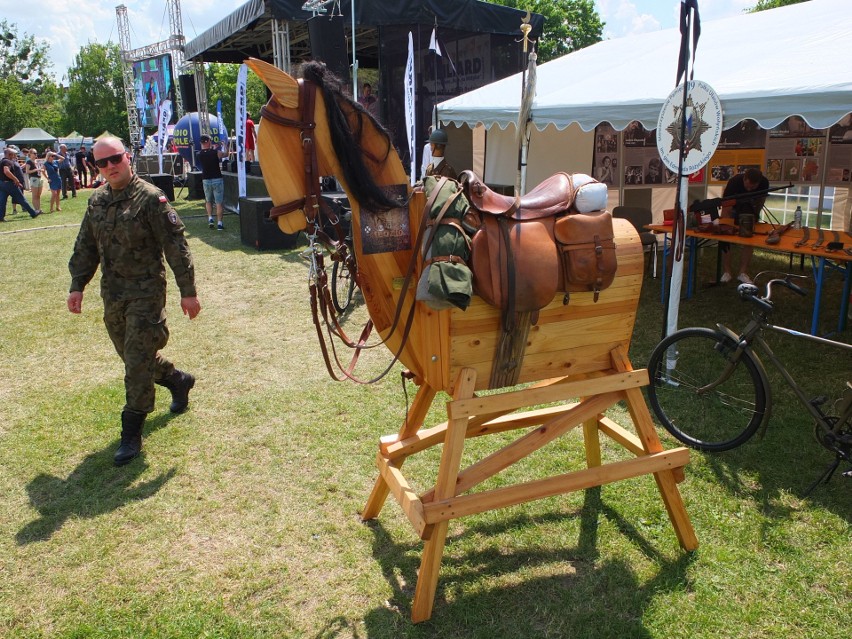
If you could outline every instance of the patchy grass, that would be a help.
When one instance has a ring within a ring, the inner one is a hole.
[[[806,501],[798,496],[829,461],[794,400],[773,374],[776,410],[766,438],[720,456],[694,453],[681,489],[701,545],[694,554],[681,552],[652,479],[645,478],[452,521],[432,621],[415,626],[408,620],[422,545],[392,499],[376,521],[364,524],[357,519],[377,474],[373,464],[378,437],[397,430],[407,407],[397,374],[374,386],[332,383],[324,371],[308,309],[306,266],[296,251],[259,252],[240,244],[238,218],[228,215],[224,232],[210,231],[199,202],[178,202],[196,261],[202,313],[193,323],[183,318],[170,280],[168,356],[198,377],[190,412],[173,418],[162,392],[146,426],[144,457],[120,469],[111,466],[123,396],[123,371],[102,326],[97,280],[88,287],[81,317],[66,312],[67,262],[86,200],[79,196],[57,213],[32,220],[19,213],[0,229],[0,319],[4,333],[0,349],[0,636],[13,638],[144,637],[371,637],[642,637],[841,637],[850,624],[850,480],[836,477]],[[772,345],[813,393],[835,394],[852,375],[849,357],[772,336]],[[729,287],[704,288],[681,308],[681,325],[744,324],[748,312]],[[631,353],[634,366],[642,367],[661,334],[660,281],[647,278]],[[807,330],[812,302],[780,292],[778,322]],[[572,435],[535,458],[545,468],[581,458],[580,439]],[[823,298],[824,331],[835,322],[841,282],[833,275]],[[757,268],[787,268],[786,258],[757,254]],[[436,455],[410,461],[412,469],[434,474]],[[702,257],[700,281],[708,280],[714,253]],[[442,403],[436,401],[430,417],[438,422]],[[611,416],[626,424],[626,415],[616,407]],[[351,322],[364,318],[361,304]],[[380,356],[366,364],[378,370]]]

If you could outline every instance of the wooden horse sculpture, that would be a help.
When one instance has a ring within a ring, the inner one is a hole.
[[[643,255],[639,237],[627,221],[613,220],[619,270],[611,286],[600,293],[574,293],[566,305],[561,292],[539,312],[537,322],[529,332],[518,381],[531,385],[481,397],[475,392],[488,388],[495,348],[501,329],[501,312],[475,296],[469,308],[436,311],[415,300],[414,286],[398,286],[413,258],[415,229],[419,227],[425,200],[423,193],[408,194],[407,177],[386,133],[370,116],[338,91],[340,83],[317,64],[305,68],[305,79],[297,81],[279,69],[255,59],[246,63],[261,77],[274,95],[264,110],[258,140],[259,157],[281,230],[292,234],[304,228],[319,207],[319,176],[334,175],[342,183],[352,206],[353,238],[360,284],[371,319],[388,347],[412,373],[419,389],[399,433],[381,438],[376,462],[380,473],[361,515],[364,520],[377,517],[391,493],[425,543],[412,609],[414,622],[430,618],[449,521],[459,517],[652,473],[682,548],[696,549],[697,541],[677,486],[689,457],[686,449],[663,450],[640,389],[648,383],[647,370],[633,370],[627,356],[643,276]],[[579,426],[582,432],[587,467],[560,474],[489,490],[474,490],[478,485]],[[438,445],[444,446],[435,484],[418,492],[401,470],[406,458]],[[464,469],[460,466],[466,439],[520,429],[519,438]],[[426,428],[424,419],[439,390],[451,395],[445,422]],[[625,461],[604,462],[600,444],[602,433],[636,456]],[[603,411],[620,401],[626,402],[636,433],[606,418]],[[384,211],[394,242],[375,241],[375,215],[370,211]],[[399,309],[414,314],[406,341],[394,318]],[[386,194],[395,192],[411,200],[402,207]]]

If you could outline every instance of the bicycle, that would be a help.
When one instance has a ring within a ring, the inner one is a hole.
[[[805,496],[823,481],[828,482],[842,462],[852,463],[852,382],[848,381],[840,397],[833,404],[832,414],[825,413],[822,407],[829,401],[825,396],[809,398],[760,335],[767,329],[786,335],[852,352],[852,345],[815,336],[772,324],[770,320],[773,310],[772,287],[779,284],[801,295],[807,295],[792,279],[808,277],[779,273],[759,273],[755,280],[765,275],[785,275],[771,279],[766,285],[765,295],[761,296],[759,287],[753,284],[740,284],[737,290],[740,298],[757,306],[743,333],[738,334],[720,323],[715,329],[697,327],[678,330],[661,341],[652,352],[648,366],[649,376],[648,397],[653,411],[664,428],[683,444],[702,451],[717,452],[733,449],[745,443],[762,427],[761,437],[767,428],[772,406],[770,387],[765,369],[756,351],[761,351],[777,369],[815,422],[815,434],[819,443],[835,455],[835,459],[817,480],[808,487]],[[852,478],[852,470],[843,474]]]

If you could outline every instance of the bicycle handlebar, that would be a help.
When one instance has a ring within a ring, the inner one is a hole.
[[[761,297],[759,287],[753,284],[740,284],[737,289],[738,293],[743,300],[751,301],[755,304],[762,310],[766,312],[772,312],[774,306],[771,299],[773,285],[780,284],[794,292],[802,296],[806,296],[807,292],[789,279],[795,275],[786,274],[784,278],[775,278],[770,280],[766,285],[766,294]]]

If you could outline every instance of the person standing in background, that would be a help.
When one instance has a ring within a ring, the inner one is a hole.
[[[13,145],[9,145],[4,150],[4,157],[0,162],[0,222],[5,222],[6,208],[8,199],[11,198],[13,202],[19,204],[34,218],[42,213],[34,209],[29,203],[23,195],[22,190],[23,183],[20,179],[16,177],[13,169],[13,165],[19,167],[17,160],[19,149]]]
[[[76,188],[71,157],[69,157],[66,144],[61,144],[59,154],[59,171],[61,182],[62,199],[67,199],[67,194],[69,185],[73,197],[76,197]]]
[[[88,177],[88,173],[86,163],[86,159],[87,155],[85,146],[82,145],[74,155],[77,172],[82,187],[88,187],[89,182]]]
[[[196,156],[202,172],[202,182],[209,227],[214,229],[213,204],[216,208],[216,228],[220,231],[224,230],[223,219],[224,181],[221,171],[221,158],[227,157],[227,151],[212,148],[210,135],[200,136],[201,150]]]
[[[249,113],[247,114],[245,142],[246,158],[247,161],[255,161],[256,135],[255,125]]]
[[[61,156],[52,151],[48,151],[46,157],[44,164],[44,169],[47,176],[49,190],[51,191],[50,206],[49,212],[61,211],[60,202],[60,193],[62,185],[62,180],[60,176],[60,166],[59,164]]]
[[[25,164],[25,170],[30,188],[33,208],[40,211],[40,201],[44,183],[42,176],[43,170],[38,158],[36,148],[29,149],[28,157]]]
[[[770,187],[770,183],[758,168],[749,168],[743,173],[738,174],[729,179],[723,191],[722,199],[757,191],[764,191]],[[740,216],[746,214],[753,215],[756,222],[768,195],[764,193],[758,196],[740,199],[730,206],[723,206],[721,210],[722,217],[733,218],[736,225],[740,225]],[[751,284],[752,281],[748,273],[753,247],[742,245],[740,249],[740,268],[736,279],[741,283]],[[733,278],[731,270],[731,244],[726,242],[719,242],[719,248],[722,253],[723,272],[720,278],[721,283],[730,282]]]

